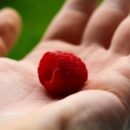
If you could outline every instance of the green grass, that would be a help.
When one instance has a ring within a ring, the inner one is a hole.
[[[0,2],[0,8],[7,7],[5,6],[15,8],[20,14],[22,18],[23,22],[23,26],[22,30],[21,35],[16,45],[13,49],[8,56],[15,59],[19,59],[21,58],[29,52],[39,41],[41,37],[44,33],[48,25],[53,17],[59,9],[64,1],[65,0],[1,0],[4,2]]]

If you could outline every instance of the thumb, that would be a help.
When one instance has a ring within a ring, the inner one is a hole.
[[[18,129],[27,130],[78,130],[124,130],[126,121],[127,121],[127,114],[125,110],[126,110],[120,100],[116,96],[111,93],[103,91],[93,90],[89,90],[91,91],[84,91],[68,97],[62,100],[51,103],[34,113],[23,118],[12,120],[5,123],[0,124],[0,129],[5,130],[20,130]]]
[[[71,96],[64,99],[48,105],[35,114],[31,115],[29,123],[30,121],[31,123],[29,128],[37,128],[33,130],[64,130],[62,129],[69,130],[124,130],[127,119],[127,115],[126,110],[120,100],[115,95],[108,92],[95,90],[91,90],[89,91],[84,91]]]

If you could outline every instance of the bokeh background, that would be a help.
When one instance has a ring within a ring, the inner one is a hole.
[[[17,60],[21,58],[28,53],[31,49],[35,47],[35,46],[39,41],[41,37],[44,33],[47,27],[51,20],[57,12],[61,7],[64,1],[65,0],[0,0],[0,8],[9,7],[15,8],[20,14],[22,18],[23,22],[23,26],[22,30],[21,35],[16,44],[16,45],[8,55],[8,57],[10,57]]]

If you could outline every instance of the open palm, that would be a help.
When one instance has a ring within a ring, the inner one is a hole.
[[[105,124],[109,124],[109,126],[112,130],[116,129],[120,130],[124,127],[124,123],[127,119],[127,115],[129,111],[130,85],[130,55],[129,57],[130,50],[129,37],[130,33],[129,28],[130,20],[127,16],[130,8],[130,0],[106,0],[93,14],[93,11],[96,5],[96,0],[69,0],[57,17],[56,17],[38,46],[28,55],[23,59],[19,61],[15,61],[7,58],[0,58],[0,81],[1,85],[0,92],[0,108],[1,120],[28,115],[42,108],[43,112],[47,105],[51,111],[51,103],[53,108],[57,108],[54,112],[57,110],[60,114],[56,116],[67,118],[70,122],[66,121],[67,130],[72,130],[78,127],[81,130],[87,130],[91,129],[96,130],[89,124],[90,116],[92,121],[101,122],[101,120]],[[89,79],[83,90],[85,90],[64,99],[59,100],[59,101],[48,96],[46,92],[39,82],[37,75],[37,66],[42,55],[46,52],[52,50],[57,50],[73,52],[84,60],[89,71]],[[0,24],[1,32],[1,56],[8,49],[10,48],[19,32],[20,22],[19,18],[16,13],[16,12],[10,9],[6,9],[1,12],[0,19],[5,15],[9,16],[7,20],[5,19]],[[83,110],[84,107],[90,108],[89,112],[85,109]],[[74,106],[78,109],[74,110],[71,106]],[[83,116],[81,111],[84,112],[85,116]],[[75,116],[74,112],[79,114]],[[59,120],[54,116],[55,120]],[[66,117],[66,112],[69,113]],[[63,109],[62,113],[59,111]],[[88,113],[90,114],[88,119]],[[11,30],[14,35],[10,32]],[[95,112],[95,115],[92,113]],[[42,119],[44,123],[44,119]]]

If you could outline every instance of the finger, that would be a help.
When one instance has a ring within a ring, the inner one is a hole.
[[[2,56],[6,54],[13,46],[20,32],[21,22],[21,20],[18,14],[15,10],[8,8],[4,8],[6,9],[2,9],[0,12],[0,56]]]
[[[121,24],[118,28],[116,32],[115,33],[114,38],[113,36],[112,43],[110,49],[111,51],[112,49],[112,52],[121,54],[126,55],[128,55],[130,52],[130,16],[128,16]]]
[[[54,39],[57,40],[61,40],[76,44],[79,44],[83,32],[87,22],[95,6],[96,0],[67,0],[64,7],[63,8],[60,12],[56,17],[50,26],[46,34],[43,38],[43,40],[50,40]]]
[[[130,7],[130,0],[105,0],[101,6],[93,15],[87,27],[83,38],[83,42],[89,44],[93,43],[97,43],[101,45],[106,48],[108,48],[110,44],[111,39],[115,30],[122,20],[128,15]]]

